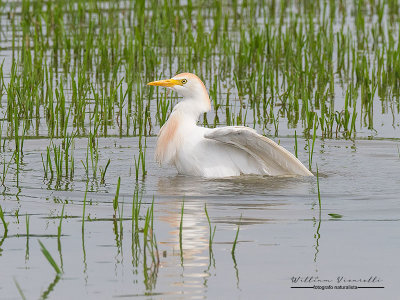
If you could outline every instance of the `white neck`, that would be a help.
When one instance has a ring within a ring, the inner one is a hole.
[[[173,110],[173,114],[178,114],[185,119],[185,120],[190,121],[196,124],[201,114],[205,112],[206,111],[202,111],[199,107],[196,107],[192,101],[184,101],[180,102],[176,105],[175,106]]]
[[[179,102],[173,109],[173,113],[178,113],[182,116],[188,121],[192,122],[196,125],[200,116],[211,109],[210,102],[208,94],[200,93],[196,98],[188,97],[184,97],[183,101]]]

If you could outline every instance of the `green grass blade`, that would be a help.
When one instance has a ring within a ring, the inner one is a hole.
[[[240,227],[242,219],[242,215],[241,214],[239,223],[236,233],[235,240],[234,240],[231,252],[232,255],[234,255],[237,243],[238,235],[239,235]]]
[[[53,268],[56,272],[58,275],[62,274],[62,272],[61,270],[49,252],[42,242],[39,239],[38,241],[41,247],[41,250],[43,254]]]
[[[26,298],[22,290],[22,289],[16,279],[14,277],[14,282],[20,295],[23,300],[26,300]]]

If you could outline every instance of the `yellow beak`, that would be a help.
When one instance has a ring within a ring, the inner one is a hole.
[[[182,85],[182,82],[179,80],[172,79],[169,79],[165,80],[161,80],[147,83],[147,85],[156,86],[168,87],[172,87],[176,85]]]

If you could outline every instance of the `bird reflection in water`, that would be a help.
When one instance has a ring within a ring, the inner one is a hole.
[[[157,191],[159,197],[157,202],[158,220],[168,225],[168,236],[161,244],[168,245],[176,259],[164,262],[172,271],[177,266],[182,265],[181,271],[182,285],[187,287],[190,281],[190,286],[206,286],[208,277],[212,276],[214,268],[209,253],[209,228],[203,205],[206,203],[213,228],[216,222],[218,227],[235,225],[232,229],[236,230],[240,215],[243,211],[242,225],[247,227],[256,224],[271,222],[278,222],[282,219],[286,219],[290,203],[287,197],[297,197],[309,194],[310,184],[313,180],[309,177],[288,176],[284,177],[258,176],[247,176],[213,179],[191,176],[178,175],[158,178]],[[182,203],[184,201],[182,240],[183,260],[181,258],[179,231],[180,227]],[[233,256],[234,271],[237,279],[237,287],[239,288],[239,276],[240,260]],[[272,208],[277,206],[288,208],[277,210]],[[241,241],[248,240],[241,234]]]

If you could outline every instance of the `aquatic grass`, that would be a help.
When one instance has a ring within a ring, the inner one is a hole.
[[[53,268],[58,276],[62,274],[62,272],[60,268],[55,261],[47,249],[44,245],[39,239],[38,241],[40,245],[42,254],[43,254],[49,263]]]
[[[72,180],[74,176],[75,165],[73,152],[74,150],[74,139],[76,135],[75,132],[71,135],[66,132],[67,131],[67,127],[65,127],[63,137],[64,135],[64,138],[62,142],[62,147],[64,150],[64,161],[65,177],[69,178]],[[69,113],[68,111],[68,117],[69,115],[70,111]]]
[[[182,201],[180,221],[179,234],[180,246],[182,243],[182,239],[183,223],[184,207],[184,198]]]
[[[15,284],[20,295],[21,299],[25,300],[26,298],[23,292],[21,287],[18,282],[14,277],[13,279]]]
[[[317,256],[319,252],[319,241],[321,236],[320,235],[320,230],[321,224],[322,218],[321,220],[322,210],[321,197],[320,190],[319,177],[319,173],[318,166],[316,166],[316,175],[317,183],[318,203],[318,224],[315,236],[316,240],[315,250],[314,259],[315,263],[317,260]]]
[[[3,236],[0,241],[0,256],[2,251],[1,247],[8,235],[8,223],[5,221],[3,209],[2,208],[0,204],[0,218],[3,224],[4,230]]]
[[[54,162],[56,176],[57,182],[60,182],[62,177],[63,171],[63,154],[61,149],[61,145],[57,146],[53,144]]]
[[[53,290],[56,285],[59,281],[61,277],[59,274],[56,274],[54,279],[49,285],[47,288],[42,294],[40,298],[41,299],[47,299],[49,295]]]
[[[154,205],[153,207],[154,202],[154,198],[153,196],[153,201],[151,207],[147,209],[143,231],[143,251],[146,252],[146,250],[149,250],[152,257],[153,262],[155,262],[154,249],[154,229],[153,225],[154,209]],[[149,243],[150,241],[150,245],[149,247]]]
[[[20,209],[19,208],[15,210],[14,214],[17,220],[18,225],[20,221],[19,220],[19,211]]]
[[[0,121],[0,152],[4,151],[5,138],[4,140],[3,138],[3,132],[2,134],[3,129],[3,125],[4,121]],[[1,96],[2,96],[0,92],[0,100],[1,100]],[[3,145],[2,147],[2,143],[3,141]],[[1,106],[1,105],[0,103],[0,108]],[[1,103],[1,101],[0,102]]]
[[[208,223],[209,227],[209,252],[212,253],[212,246],[215,233],[216,229],[216,227],[215,225],[213,229],[211,223],[211,222],[209,217],[207,209],[207,205],[205,204],[204,208]]]
[[[8,222],[6,222],[4,216],[4,212],[0,204],[0,218],[2,222],[4,230],[4,236],[7,236],[8,230]]]
[[[132,234],[133,234],[137,235],[139,231],[139,221],[141,205],[142,200],[140,196],[139,198],[139,193],[138,188],[135,188],[134,195],[133,193],[132,210]]]
[[[85,232],[86,231],[82,230],[81,239],[82,248],[83,258],[83,273],[86,274],[87,270],[86,252],[85,245]],[[61,257],[61,251],[60,253],[60,259]],[[82,228],[83,230],[83,227]],[[62,260],[61,261],[62,263]]]
[[[155,198],[153,194],[152,201],[150,209],[151,214],[150,217],[151,215],[150,221],[151,219],[151,229],[153,232],[154,226],[154,202]]]
[[[88,147],[90,155],[90,159],[92,170],[93,178],[97,178],[98,162],[99,158],[98,147],[98,139],[96,139],[96,132],[92,133],[89,133],[88,140]],[[88,157],[87,160],[88,162]],[[88,168],[88,163],[87,166]]]
[[[15,151],[7,164],[5,160],[5,157],[3,157],[3,170],[1,180],[1,185],[4,186],[5,186],[6,175],[7,175],[10,165],[15,156]]]
[[[241,214],[240,218],[236,233],[232,248],[231,253],[233,257],[235,254],[236,246],[239,233],[240,229],[240,227],[242,219],[242,215]]]
[[[157,110],[156,114],[160,127],[166,122],[169,115],[168,116],[168,112],[171,106],[172,106],[171,102],[172,101],[167,98],[167,93],[165,93],[164,92],[163,97],[159,98],[157,92]]]
[[[122,252],[123,232],[123,202],[122,205],[117,207],[118,213],[118,222],[117,219],[113,219],[114,228],[115,238],[117,242],[118,253],[121,252]]]
[[[3,95],[3,89],[5,88],[4,79],[4,67],[5,57],[0,65],[0,100],[1,100],[1,99]],[[1,101],[0,101],[0,107],[2,106]]]
[[[47,178],[48,176],[49,164],[47,163],[49,160],[46,161],[46,164],[45,164],[43,156],[43,154],[41,154],[42,167],[43,167],[44,174],[44,178]]]
[[[320,215],[321,213],[321,197],[320,192],[319,177],[318,166],[316,166],[317,183],[318,195],[319,211]]]
[[[29,260],[29,246],[30,228],[30,217],[27,213],[25,216],[26,232],[26,246],[25,257],[25,261]]]
[[[110,160],[109,158],[104,168],[100,167],[100,171],[101,177],[100,183],[103,184],[105,183],[105,176],[108,168],[111,162],[111,158]]]
[[[30,217],[27,213],[25,216],[26,232],[27,239],[29,239],[30,231],[29,232],[30,228],[29,230],[30,226]]]
[[[0,68],[0,105],[3,109],[0,116],[0,150],[4,152],[1,178],[3,186],[15,185],[8,174],[15,172],[18,186],[24,173],[24,137],[51,138],[48,149],[42,155],[43,172],[47,182],[56,181],[56,189],[60,189],[60,182],[73,181],[76,168],[97,186],[97,178],[104,185],[107,170],[113,167],[110,159],[101,165],[102,151],[98,145],[99,138],[111,136],[139,136],[139,150],[135,158],[135,174],[137,186],[147,173],[146,164],[146,136],[153,136],[166,121],[178,99],[174,93],[158,93],[158,88],[143,89],[145,82],[174,75],[177,71],[192,70],[204,79],[213,103],[213,110],[202,117],[202,123],[206,126],[249,124],[267,134],[295,136],[294,153],[298,157],[298,137],[306,139],[310,171],[313,164],[315,139],[355,139],[359,136],[374,136],[380,122],[376,118],[378,108],[384,114],[393,114],[393,125],[398,118],[399,102],[398,94],[400,63],[398,49],[399,28],[395,26],[399,7],[396,1],[369,3],[364,2],[349,3],[346,9],[332,1],[311,5],[304,3],[293,6],[293,2],[233,1],[231,6],[215,2],[201,7],[189,1],[180,15],[176,13],[179,3],[133,1],[126,3],[112,3],[106,7],[91,2],[49,3],[23,1],[21,6],[7,6],[9,17],[2,19],[2,25],[10,31],[12,41],[1,35],[0,46],[11,52],[11,64],[6,57]],[[135,188],[132,207],[132,245],[139,240],[141,196]],[[88,144],[81,166],[74,166],[74,136],[87,138]],[[153,226],[148,224],[146,249],[157,255],[155,234],[151,234]],[[114,219],[119,218],[119,237],[121,241],[123,205],[113,199]],[[180,230],[180,248],[182,244],[184,203],[182,203]],[[210,247],[215,233],[207,214],[210,231]],[[84,227],[86,203],[84,199],[82,222]],[[12,149],[13,157],[6,150],[7,146]]]
[[[114,213],[113,217],[115,220],[116,216],[116,212],[119,205],[119,193],[120,189],[121,177],[118,178],[116,193],[115,196],[113,200],[113,207]]]
[[[61,213],[60,218],[59,224],[57,228],[57,238],[59,243],[60,243],[60,239],[62,230],[62,223],[64,216],[64,212],[65,204],[64,202]],[[85,200],[84,201],[85,203]]]
[[[156,255],[156,259],[157,269],[160,263],[160,259],[158,247],[156,236],[154,232],[153,233],[153,243],[155,251],[154,251]]]
[[[51,139],[50,144],[46,149],[45,159],[42,153],[41,155],[42,165],[44,174],[44,178],[51,180],[56,179],[56,186],[59,186],[63,179],[68,179],[72,180],[74,176],[75,171],[74,154],[73,156],[74,140],[75,134],[71,135],[65,134],[60,146],[58,145]]]
[[[81,160],[82,166],[84,167],[86,178],[89,179],[89,149],[87,148],[85,159],[85,161]]]
[[[312,144],[310,146],[310,140],[308,137],[307,141],[307,145],[309,160],[309,169],[311,172],[312,160],[313,160],[314,148],[316,136],[317,124],[317,118],[315,117],[314,127],[313,132],[312,140]]]
[[[143,271],[144,283],[147,290],[152,290],[155,286],[157,278],[160,263],[157,244],[155,236],[153,238],[152,246],[153,244],[156,250],[156,254],[154,254],[153,246],[151,248],[151,252],[150,252],[152,259],[150,266],[148,266],[147,259],[147,252],[143,250]]]
[[[131,222],[132,222],[131,228],[132,234],[132,242],[131,246],[132,256],[132,261],[133,267],[137,267],[139,263],[139,253],[140,249],[139,232],[140,231],[139,226],[139,221],[141,205],[141,196],[139,196],[139,189],[136,185],[135,190],[133,195],[132,206],[132,214],[131,218],[132,218]]]
[[[192,14],[193,6],[188,3],[188,13],[173,17],[171,12],[177,4],[172,4],[165,17],[155,18],[153,12],[167,9],[150,5],[144,10],[141,5],[128,5],[126,9],[129,18],[117,18],[114,9],[101,8],[88,3],[79,3],[79,15],[87,8],[91,13],[81,19],[71,13],[75,10],[67,5],[57,5],[55,11],[45,10],[33,19],[38,23],[27,22],[24,18],[31,18],[30,3],[26,4],[25,12],[20,16],[10,12],[14,17],[7,21],[13,30],[12,53],[23,67],[13,64],[11,70],[5,70],[4,61],[1,74],[10,74],[10,83],[0,81],[0,85],[7,95],[7,121],[16,124],[35,115],[34,129],[29,134],[36,133],[44,120],[50,137],[64,136],[64,129],[68,127],[79,133],[86,133],[85,125],[89,125],[88,132],[100,125],[99,133],[106,137],[112,129],[114,134],[151,135],[152,126],[163,126],[172,108],[175,96],[164,93],[162,97],[157,96],[157,104],[154,108],[150,103],[153,88],[146,94],[141,90],[143,81],[158,78],[160,73],[174,73],[173,66],[178,65],[202,75],[207,80],[214,106],[214,124],[246,124],[246,108],[232,116],[229,105],[243,108],[248,105],[251,110],[253,126],[260,125],[261,129],[273,129],[275,134],[281,133],[279,121],[285,117],[292,128],[310,129],[310,116],[314,113],[319,115],[321,132],[325,137],[332,138],[326,127],[337,125],[338,132],[347,124],[344,138],[353,137],[360,115],[354,110],[349,122],[348,113],[336,120],[331,118],[336,113],[332,96],[335,91],[334,79],[342,80],[345,88],[355,83],[354,90],[361,90],[358,100],[363,99],[363,109],[368,115],[367,128],[373,128],[372,110],[375,91],[386,101],[394,103],[396,86],[395,72],[385,72],[385,70],[399,70],[399,64],[396,55],[397,28],[384,29],[386,24],[390,23],[380,5],[368,13],[378,15],[379,25],[369,27],[359,6],[355,5],[356,14],[348,18],[349,26],[356,26],[356,35],[349,32],[346,26],[337,26],[347,14],[344,10],[334,8],[329,4],[323,4],[323,9],[298,8],[304,13],[289,15],[285,14],[291,3],[282,4],[282,12],[275,8],[268,13],[263,3],[248,2],[239,9],[236,4],[226,8],[218,4],[205,8],[196,8],[196,18]],[[174,19],[177,24],[188,24],[188,30],[165,30]],[[21,17],[23,21],[21,38],[16,33],[15,24]],[[224,106],[221,100],[226,85],[230,95]],[[256,11],[265,23],[259,24],[252,16]],[[221,120],[220,110],[226,111],[225,120]],[[237,20],[239,12],[243,13],[239,26]],[[370,29],[372,38],[370,43],[366,37]],[[212,20],[213,25],[208,33],[207,24]],[[99,28],[99,34],[93,35],[93,28]],[[41,24],[48,32],[43,35]],[[138,25],[131,30],[131,23]],[[149,32],[148,28],[160,28]],[[367,70],[375,70],[370,76]],[[140,35],[146,33],[146,40]],[[265,116],[268,122],[261,121]],[[103,18],[96,18],[99,13]],[[191,50],[196,47],[196,54]]]
[[[88,183],[87,181],[86,186],[84,197],[83,203],[82,220],[82,234],[84,234],[85,219],[86,215],[85,217],[86,209],[86,203],[88,188]],[[61,223],[61,220],[60,221]],[[61,231],[61,228],[60,229]]]
[[[63,259],[62,254],[61,237],[62,227],[62,223],[64,216],[64,212],[65,204],[64,202],[61,213],[60,218],[59,224],[57,230],[57,243],[60,260],[60,262],[61,270],[64,271],[63,268]]]
[[[141,136],[139,136],[139,155],[137,160],[136,161],[136,156],[134,156],[135,170],[135,175],[136,181],[138,181],[140,172],[139,173],[140,168],[142,172],[142,179],[144,179],[147,173],[146,168],[145,150],[147,146],[146,143],[147,143],[145,139],[145,142],[144,149],[141,142]]]
[[[330,213],[328,214],[331,218],[335,219],[339,219],[343,217],[342,215],[335,213]]]
[[[184,199],[182,200],[181,213],[180,219],[179,236],[179,244],[180,250],[181,264],[183,267],[183,245],[182,241],[183,235],[183,224],[184,206]]]

